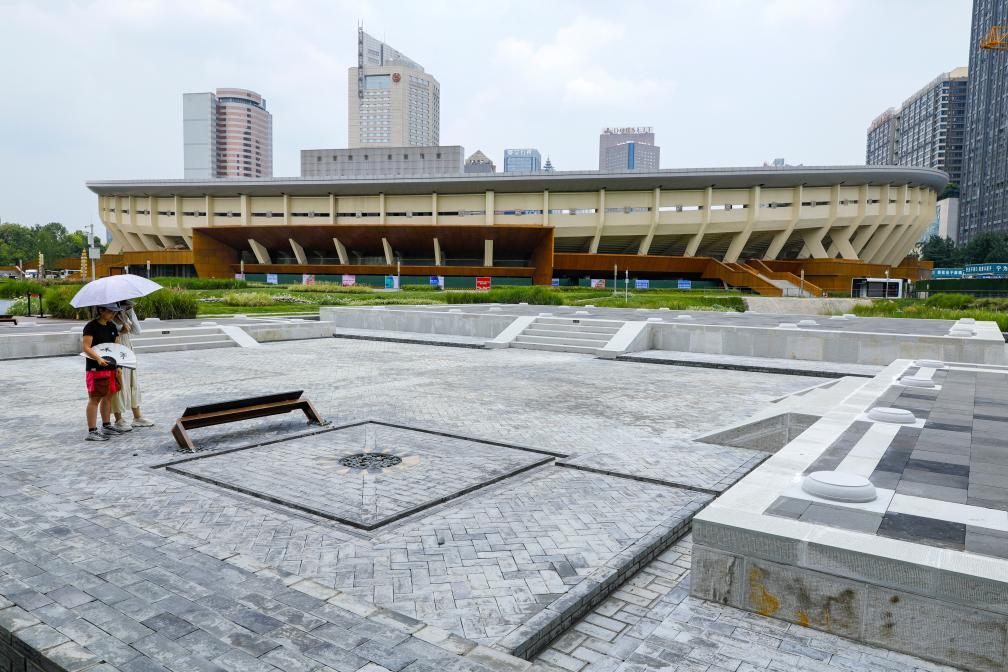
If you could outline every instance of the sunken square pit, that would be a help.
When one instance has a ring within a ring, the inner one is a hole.
[[[556,455],[531,449],[419,429],[368,421],[284,440],[187,459],[164,465],[167,471],[365,530],[372,530],[553,460]]]

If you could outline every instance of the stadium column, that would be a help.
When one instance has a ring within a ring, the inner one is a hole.
[[[867,185],[860,185],[859,190],[857,212],[851,223],[842,229],[831,234],[832,239],[827,252],[828,258],[834,258],[838,252],[844,260],[857,260],[857,255],[852,246],[850,240],[852,236],[865,219],[867,200]]]
[[[208,227],[213,226],[213,211],[214,205],[213,196],[206,194],[204,206],[205,208],[205,225]]]
[[[695,256],[710,221],[710,216],[713,197],[713,188],[709,186],[705,190],[704,201],[700,215],[700,225],[698,230],[691,239],[687,245],[684,255],[688,257]]]
[[[174,207],[176,226],[178,232],[182,237],[189,249],[193,250],[193,242],[190,230],[190,235],[185,235],[184,223],[183,202],[181,195],[174,195]]]
[[[283,201],[283,223],[286,227],[291,225],[291,212],[290,195],[285,193],[282,195]]]
[[[923,232],[931,218],[928,213],[933,212],[933,208],[926,208],[924,200],[926,195],[919,186],[910,191],[910,211],[909,220],[905,229],[898,239],[888,250],[884,263],[893,266],[898,265],[903,259]]]
[[[880,251],[906,217],[907,202],[907,186],[903,185],[899,189],[894,210],[894,220],[884,225],[880,222],[880,226],[868,243],[862,255],[863,260],[872,263],[881,263]],[[890,198],[885,199],[886,213],[885,219],[889,218],[888,211]]]
[[[792,214],[785,228],[776,234],[772,240],[764,256],[764,260],[775,260],[780,253],[783,247],[791,236],[797,223],[800,219],[802,214],[803,185],[797,185],[793,189],[791,208]]]
[[[433,240],[434,258],[434,262],[436,266],[441,266],[445,264],[443,264],[442,253],[438,238],[434,237]]]
[[[336,249],[340,264],[345,265],[349,264],[348,257],[345,246],[343,244],[339,239],[334,237],[333,242]]]
[[[329,214],[328,223],[331,225],[335,225],[337,216],[337,199],[334,193],[329,193]]]
[[[495,208],[494,201],[494,190],[487,190],[485,194],[485,224],[491,227],[494,223]]]
[[[384,192],[379,192],[379,219],[378,223],[384,225],[386,222],[386,205],[385,196]]]
[[[890,190],[890,185],[886,184],[879,187],[879,194],[878,205],[875,215],[870,215],[865,218],[871,222],[864,226],[855,235],[852,246],[859,259],[863,261],[867,260],[865,256],[862,252],[867,244],[879,227],[881,222],[885,217],[888,209],[888,205]]]
[[[394,262],[393,256],[393,252],[390,244],[384,236],[381,240],[387,265],[391,266]]]
[[[493,266],[493,239],[488,239],[484,241],[484,266],[489,267]]]
[[[432,192],[431,199],[431,224],[435,226],[438,222],[438,197],[437,192]]]
[[[240,197],[241,219],[241,224],[244,226],[251,226],[251,210],[249,201],[250,197],[246,194],[242,194]]]
[[[912,189],[905,187],[906,197],[901,199],[902,215],[897,220],[890,234],[878,250],[876,257],[878,263],[885,264],[895,251],[909,230],[913,228],[918,212],[914,207],[917,200],[915,196],[916,188]]]
[[[289,242],[293,251],[295,258],[299,264],[304,265],[308,264],[305,252],[302,246],[292,238],[289,238]]]
[[[603,229],[605,225],[605,188],[599,190],[598,198],[597,219],[596,231],[590,244],[589,253],[597,253]]]
[[[831,186],[827,216],[824,224],[818,228],[799,231],[805,243],[803,254],[816,259],[821,259],[829,257],[822,243],[825,237],[835,223],[837,216],[839,197],[839,184]]]
[[[729,246],[723,259],[723,263],[736,263],[750,237],[753,229],[754,223],[759,217],[760,211],[760,185],[750,187],[749,194],[748,213],[743,227],[733,238]]]
[[[656,187],[654,190],[651,223],[648,232],[641,242],[638,251],[638,255],[647,255],[658,225],[659,221],[660,191],[660,187]]]
[[[259,264],[267,265],[272,263],[268,250],[260,243],[254,239],[250,238],[248,240],[251,249]]]
[[[549,191],[544,189],[543,194],[543,204],[542,211],[543,217],[542,222],[543,226],[549,226]]]

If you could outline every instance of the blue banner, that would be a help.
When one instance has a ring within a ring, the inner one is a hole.
[[[989,263],[968,265],[963,269],[965,275],[1004,275],[1008,274],[1008,262]]]
[[[964,268],[935,268],[932,272],[932,278],[961,278],[964,272]]]
[[[649,279],[635,279],[635,289],[649,289]]]
[[[691,289],[692,285],[691,280],[687,280],[679,279],[677,282],[677,289]]]

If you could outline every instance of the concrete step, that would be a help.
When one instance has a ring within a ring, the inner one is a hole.
[[[176,351],[183,351],[238,347],[236,343],[226,336],[222,336],[213,340],[193,340],[182,342],[140,345],[134,346],[134,351],[138,353],[150,353]]]
[[[586,347],[599,349],[609,341],[602,341],[594,339],[585,339],[570,337],[559,338],[555,337],[538,336],[521,334],[515,339],[515,343],[526,343],[549,344],[561,346]]]
[[[569,352],[596,355],[601,354],[601,348],[587,346],[556,343],[522,342],[517,340],[511,344],[514,347],[524,349],[548,351],[561,352]]]
[[[144,330],[141,334],[132,335],[132,340],[135,342],[144,340],[148,338],[155,338],[167,336],[201,336],[218,335],[222,333],[218,326],[166,329],[152,328],[144,324]]]
[[[230,341],[231,339],[219,331],[209,334],[191,335],[175,335],[138,338],[131,340],[135,349],[146,346],[158,345],[181,344],[190,342],[220,340],[226,340]]]
[[[575,316],[562,318],[550,317],[538,317],[534,322],[535,325],[549,325],[549,328],[578,328],[591,327],[593,331],[608,333],[616,333],[622,325],[622,321],[590,319],[585,319]]]
[[[613,335],[612,333],[599,333],[591,331],[584,331],[558,330],[541,328],[537,328],[537,324],[522,331],[522,335],[529,336],[540,336],[564,339],[565,338],[573,338],[589,340],[596,340],[605,343],[609,341]]]

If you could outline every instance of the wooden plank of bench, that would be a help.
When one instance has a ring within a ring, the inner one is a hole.
[[[195,452],[195,447],[188,433],[189,429],[212,426],[272,415],[283,414],[299,410],[304,412],[309,422],[321,425],[327,424],[308,399],[287,399],[241,407],[236,405],[240,400],[187,408],[187,412],[196,409],[216,408],[221,409],[192,415],[185,415],[177,420],[172,430],[172,434],[181,448],[190,452]],[[286,397],[291,393],[285,393],[281,395],[273,395],[265,397],[251,398],[246,401],[255,401],[266,398]]]

